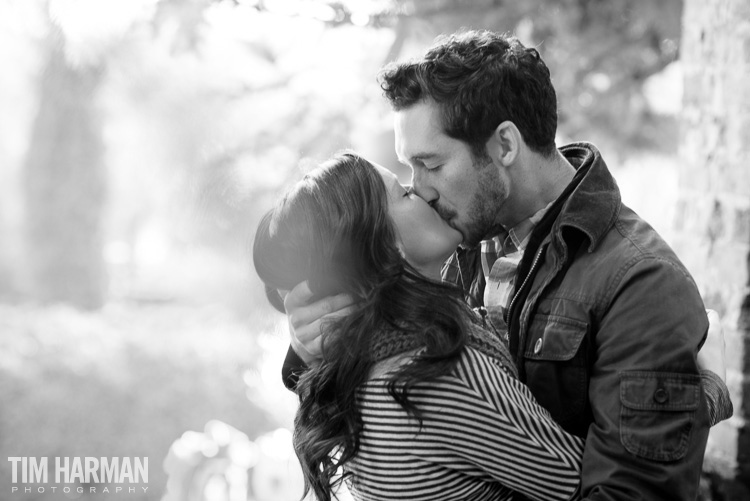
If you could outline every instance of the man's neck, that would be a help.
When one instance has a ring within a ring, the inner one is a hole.
[[[550,159],[537,154],[529,155],[528,163],[519,170],[512,186],[511,196],[501,224],[507,229],[511,229],[557,199],[574,177],[576,170],[559,151],[556,151],[555,156]]]

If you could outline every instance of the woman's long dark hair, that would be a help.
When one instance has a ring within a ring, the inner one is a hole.
[[[341,480],[339,469],[357,454],[362,426],[361,415],[356,404],[357,388],[366,381],[374,363],[371,341],[376,333],[395,330],[404,335],[417,336],[424,351],[411,362],[389,376],[389,392],[408,412],[418,418],[418,409],[409,402],[408,391],[415,383],[446,374],[456,362],[466,342],[468,327],[465,322],[471,318],[457,288],[423,278],[405,260],[398,250],[396,232],[388,213],[388,196],[382,177],[369,162],[353,153],[343,153],[326,162],[299,182],[260,222],[254,242],[253,253],[255,269],[265,284],[270,302],[280,311],[284,311],[277,289],[288,290],[307,279],[313,293],[320,297],[337,293],[348,293],[357,299],[355,311],[342,319],[326,324],[322,348],[322,362],[304,373],[296,386],[301,402],[295,421],[294,445],[304,473],[306,495],[311,489],[320,501],[330,501],[332,492]]]

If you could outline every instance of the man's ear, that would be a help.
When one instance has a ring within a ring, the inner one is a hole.
[[[523,144],[523,140],[519,130],[513,122],[509,121],[504,121],[496,127],[487,143],[487,150],[492,159],[500,165],[507,167],[513,164],[518,157]]]

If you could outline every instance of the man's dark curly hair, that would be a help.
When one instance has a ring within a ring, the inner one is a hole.
[[[438,39],[422,58],[408,62],[388,64],[379,74],[379,83],[395,111],[406,109],[419,102],[431,99],[440,106],[444,131],[448,136],[466,142],[477,159],[486,157],[486,144],[496,127],[504,121],[511,121],[517,126],[525,142],[532,150],[547,156],[554,155],[557,120],[557,102],[549,71],[536,49],[525,47],[514,37],[487,31],[467,31]]]

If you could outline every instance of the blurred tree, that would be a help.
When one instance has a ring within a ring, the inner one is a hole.
[[[659,72],[676,60],[679,43],[682,0],[622,0],[615,2],[603,0],[528,0],[523,2],[447,0],[403,0],[398,3],[403,13],[399,17],[399,23],[421,20],[431,34],[448,33],[464,27],[482,28],[516,34],[524,44],[537,47],[550,69],[558,95],[559,117],[559,131],[565,139],[593,141],[625,156],[635,148],[675,151],[677,136],[676,118],[661,116],[649,109],[644,97],[644,84],[649,77]]]
[[[682,0],[620,0],[613,2],[602,0],[527,0],[523,2],[509,2],[501,0],[378,0],[370,2],[315,0],[257,0],[253,3],[258,10],[270,9],[280,3],[296,6],[299,15],[315,15],[320,11],[308,8],[310,4],[324,5],[330,10],[325,22],[332,28],[352,24],[394,28],[396,36],[390,49],[385,55],[385,62],[396,60],[411,46],[419,47],[419,53],[439,34],[450,33],[462,28],[478,28],[515,33],[526,45],[537,46],[550,68],[558,94],[560,132],[567,138],[593,140],[625,155],[635,147],[672,151],[676,149],[676,117],[659,115],[647,107],[643,86],[647,79],[677,59],[681,26]],[[246,4],[244,0],[233,1]]]
[[[542,53],[549,65],[559,94],[561,130],[572,139],[593,139],[626,156],[635,148],[676,152],[678,130],[676,116],[665,116],[655,112],[648,106],[644,94],[644,85],[648,78],[660,72],[677,59],[681,28],[682,0],[666,0],[655,2],[644,0],[628,0],[613,2],[598,0],[575,0],[554,5],[548,2],[543,16],[533,23],[532,40],[542,44]]]
[[[65,39],[59,27],[50,22],[50,35],[45,45],[46,59],[44,70],[40,73],[38,111],[34,122],[24,168],[25,211],[27,234],[27,254],[30,271],[30,285],[32,297],[41,302],[66,302],[82,308],[99,308],[105,301],[106,275],[103,258],[102,213],[106,199],[106,178],[100,112],[96,103],[97,91],[102,80],[103,68],[100,64],[73,64],[66,53]]]
[[[360,145],[353,136],[389,136],[375,77],[380,64],[422,52],[438,34],[469,26],[516,33],[525,43],[538,47],[550,67],[559,95],[561,139],[589,139],[612,151],[627,154],[635,147],[670,149],[674,145],[674,119],[651,112],[643,97],[643,82],[676,58],[681,0],[607,2],[600,0],[502,2],[498,0],[159,0],[106,52],[106,80],[103,63],[74,62],[59,31],[48,49],[48,67],[42,76],[40,105],[26,162],[29,259],[33,260],[34,296],[43,300],[66,300],[93,308],[102,302],[106,281],[102,259],[102,213],[111,183],[109,223],[117,218],[119,228],[107,227],[107,241],[124,242],[134,266],[141,235],[152,227],[157,212],[173,244],[207,244],[221,251],[243,252],[259,210],[268,206],[279,186],[298,176],[297,164],[302,157],[321,158],[340,148]],[[176,222],[169,201],[180,197],[196,209],[188,231]],[[110,128],[119,132],[106,138],[106,159],[100,129],[102,120],[97,98],[99,91],[109,99],[104,107]],[[224,10],[235,10],[237,22],[228,28]]]
[[[366,28],[355,34],[350,12],[342,4],[321,18],[292,10],[280,14],[261,2],[252,9],[245,4],[204,0],[161,0],[151,21],[148,45],[134,47],[150,51],[118,60],[119,64],[136,65],[152,85],[146,89],[133,78],[121,82],[128,97],[146,119],[165,133],[170,163],[176,167],[181,188],[177,194],[195,212],[189,228],[175,238],[208,245],[221,252],[247,255],[247,241],[262,212],[270,206],[279,188],[299,176],[300,161],[306,158],[322,159],[339,149],[351,146],[351,133],[367,101],[379,102],[378,92],[362,93],[362,80],[373,81],[382,56],[378,53],[358,52],[350,61],[337,60],[335,52],[347,50],[347,45],[366,46]],[[182,73],[165,80],[163,60],[152,58],[156,41],[164,44],[172,56],[191,63],[190,87],[179,81]],[[240,18],[246,23],[234,33],[228,18]],[[187,228],[174,225],[170,229],[176,233]],[[362,66],[372,61],[371,67],[362,72]],[[324,45],[331,49],[329,53],[318,48]],[[310,5],[320,2],[301,2]]]

